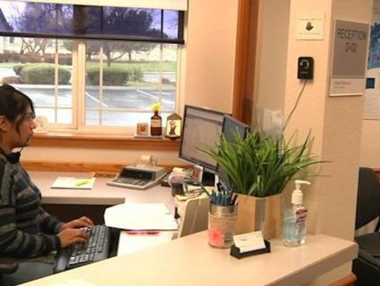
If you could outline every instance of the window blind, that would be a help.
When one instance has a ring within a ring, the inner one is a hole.
[[[186,11],[188,7],[188,0],[95,0],[97,1],[91,0],[22,0],[20,1],[27,2],[52,3],[61,4],[81,5],[90,6],[101,6],[124,7],[138,8],[155,9],[166,9],[171,10]]]
[[[120,40],[184,44],[184,11],[163,9],[120,7],[91,5],[91,6],[80,5],[51,3],[51,1],[0,1],[0,35],[5,36],[32,37],[74,39]],[[75,1],[83,3],[87,1]]]

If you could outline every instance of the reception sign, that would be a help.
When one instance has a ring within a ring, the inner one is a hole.
[[[369,33],[369,25],[364,23],[350,22],[336,19],[334,33],[334,43],[332,65],[332,74],[330,84],[330,96],[339,96],[360,95],[364,94],[365,88],[366,64],[367,60]]]

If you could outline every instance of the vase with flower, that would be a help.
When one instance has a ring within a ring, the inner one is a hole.
[[[153,136],[161,136],[162,134],[162,119],[159,113],[161,109],[161,105],[160,103],[156,103],[152,105],[152,110],[154,113],[150,120],[150,135]]]

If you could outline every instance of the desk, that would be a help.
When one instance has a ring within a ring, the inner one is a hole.
[[[42,204],[65,204],[88,205],[114,205],[124,203],[124,201],[133,202],[164,202],[171,211],[174,209],[174,200],[171,194],[171,188],[158,185],[146,190],[136,190],[105,185],[109,178],[96,178],[96,179],[93,189],[89,190],[73,189],[51,189],[51,185],[58,176],[84,177],[89,174],[83,173],[73,173],[51,172],[35,172],[33,171],[28,173],[31,176],[32,180],[40,189],[42,193]]]
[[[103,216],[105,208],[110,206],[127,202],[150,203],[164,203],[174,215],[174,199],[171,195],[171,188],[165,187],[158,185],[147,190],[137,190],[105,185],[109,178],[96,178],[95,184],[91,190],[75,189],[52,189],[51,186],[58,176],[77,177],[88,177],[90,174],[81,173],[43,172],[28,172],[32,180],[41,190],[43,207],[51,214],[59,218],[64,221],[68,221],[79,217],[85,215],[91,218],[97,224],[103,224]],[[124,255],[157,245],[171,240],[175,232],[173,231],[165,231],[156,236],[140,237],[130,237],[123,230],[120,234],[120,238],[118,250],[118,255]]]
[[[146,190],[137,190],[105,185],[109,178],[96,178],[95,184],[91,190],[75,189],[51,189],[51,185],[58,176],[79,177],[85,177],[90,175],[86,173],[39,172],[28,172],[33,182],[40,188],[42,195],[42,202],[44,209],[53,215],[59,217],[61,220],[66,221],[86,215],[92,218],[96,224],[100,224],[104,223],[103,217],[104,209],[110,206],[127,202],[154,203],[161,202],[165,203],[171,212],[174,213],[174,200],[171,194],[171,188],[158,185]]]
[[[31,286],[57,285],[61,282],[69,282],[73,280],[87,281],[93,285],[167,285],[229,285],[254,285],[295,286],[312,281],[317,277],[355,258],[357,254],[357,245],[352,242],[324,235],[308,235],[307,244],[296,248],[285,248],[279,239],[272,240],[272,253],[247,258],[240,260],[229,256],[229,250],[214,249],[207,245],[207,232],[202,232],[126,255],[123,255],[25,284]],[[144,191],[125,189],[105,185],[106,179],[98,177],[93,190],[65,190],[51,189],[50,187],[55,178],[63,173],[45,172],[30,172],[32,179],[40,188],[43,194],[45,204],[73,204],[78,206],[94,204],[114,204],[121,203],[125,200],[132,202],[165,202],[171,211],[175,207],[170,188],[165,188],[160,186]]]
[[[60,285],[59,282],[67,282],[63,285],[71,286],[69,282],[76,279],[88,282],[92,285],[122,286],[127,285],[159,285],[172,286],[215,285],[225,286],[237,285],[241,286],[245,285],[297,286],[312,281],[318,276],[355,258],[357,253],[357,245],[352,242],[324,235],[309,235],[307,244],[296,248],[287,248],[283,246],[280,240],[272,240],[272,253],[255,256],[239,260],[229,255],[229,250],[215,249],[208,246],[207,241],[207,232],[201,232],[196,234],[181,238],[140,252],[113,258],[25,284],[29,286],[45,286]]]

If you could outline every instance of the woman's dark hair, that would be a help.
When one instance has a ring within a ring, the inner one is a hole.
[[[27,114],[27,108],[30,107],[32,111],[32,117],[34,118],[35,114],[32,100],[25,94],[17,90],[12,86],[7,84],[3,84],[0,88],[0,115],[4,116],[12,123],[16,125],[17,132],[19,131],[19,127],[24,118]],[[20,115],[21,115],[21,118],[17,119]]]

